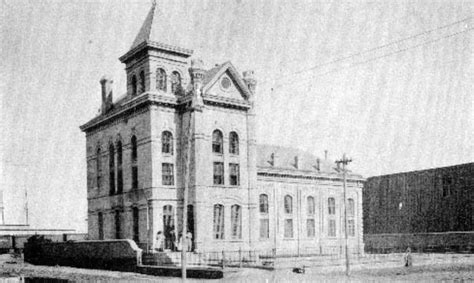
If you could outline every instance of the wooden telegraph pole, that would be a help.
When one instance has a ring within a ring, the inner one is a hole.
[[[348,233],[347,228],[348,230],[347,223],[347,208],[346,187],[346,167],[352,160],[347,158],[345,153],[344,152],[342,159],[336,161],[336,164],[342,164],[343,178],[343,194],[344,202],[343,200],[344,212],[344,224],[345,230],[344,228],[345,240],[345,250],[346,270],[346,276],[349,276],[350,272],[349,252],[348,251]]]

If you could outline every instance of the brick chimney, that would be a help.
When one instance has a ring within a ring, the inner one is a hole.
[[[203,85],[204,73],[205,75],[204,65],[203,61],[200,59],[194,59],[192,60],[191,61],[191,66],[189,69],[189,73],[191,78],[192,90],[193,99],[192,100],[192,106],[195,107],[199,107],[203,105],[202,97],[201,94]]]
[[[254,72],[253,70],[243,71],[243,79],[246,84],[248,88],[251,92],[253,94],[255,94],[257,82],[254,76]]]
[[[107,76],[105,74],[100,80],[101,88],[102,100],[101,113],[104,114],[112,108],[113,102],[113,93],[112,88],[113,80]]]

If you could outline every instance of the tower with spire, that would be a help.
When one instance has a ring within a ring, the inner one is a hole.
[[[164,235],[165,241],[160,249],[171,250],[175,248],[172,235],[180,235],[183,227],[183,203],[187,203],[187,229],[192,235],[193,240],[191,248],[195,250],[227,249],[231,250],[248,249],[255,236],[250,228],[256,206],[251,200],[256,184],[255,114],[253,108],[256,82],[251,71],[240,74],[230,62],[219,64],[210,69],[205,69],[202,59],[192,57],[194,51],[184,46],[180,38],[183,34],[177,25],[166,21],[157,4],[153,4],[129,51],[119,58],[125,66],[127,81],[126,94],[114,98],[112,78],[105,76],[100,80],[102,92],[102,107],[99,115],[80,127],[86,134],[88,169],[88,226],[90,239],[104,239],[127,238],[134,239],[142,248],[150,248],[156,245],[155,240],[158,232]]]

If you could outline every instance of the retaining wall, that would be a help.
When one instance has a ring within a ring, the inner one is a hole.
[[[142,250],[138,248],[135,242],[131,240],[124,239],[122,240],[86,241],[54,243],[44,243],[33,245],[26,243],[24,251],[25,261],[33,264],[42,265],[52,265],[69,266],[83,268],[104,269],[109,270],[135,272],[137,271],[137,265],[141,263],[141,258]]]

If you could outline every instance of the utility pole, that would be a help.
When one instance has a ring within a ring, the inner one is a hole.
[[[344,152],[342,159],[336,161],[336,164],[342,164],[343,178],[343,194],[344,202],[343,200],[344,212],[344,224],[345,230],[344,228],[345,240],[345,249],[346,269],[346,276],[349,276],[350,272],[350,266],[349,257],[348,246],[347,215],[347,209],[346,188],[346,167],[352,160],[347,158],[345,153]]]

